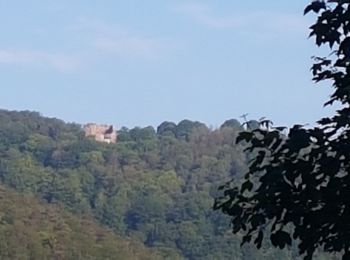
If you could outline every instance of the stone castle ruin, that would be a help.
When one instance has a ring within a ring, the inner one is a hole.
[[[100,142],[111,143],[116,143],[117,139],[117,132],[114,130],[112,125],[100,125],[92,123],[91,123],[84,126],[84,130],[86,138],[87,137],[93,137],[96,141]]]

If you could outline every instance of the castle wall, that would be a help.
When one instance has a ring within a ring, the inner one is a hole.
[[[113,130],[113,126],[108,125],[88,124],[84,127],[85,136],[88,137],[94,137],[95,140],[99,142],[114,143],[116,143],[117,139],[117,134],[115,130]]]

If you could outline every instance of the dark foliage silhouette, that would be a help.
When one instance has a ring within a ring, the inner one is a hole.
[[[305,8],[305,14],[313,13],[317,14],[317,20],[310,28],[310,37],[314,38],[317,46],[324,46],[330,49],[330,55],[326,57],[314,57],[314,63],[311,69],[314,82],[328,81],[332,84],[334,91],[324,106],[332,105],[336,102],[340,104],[340,109],[335,112],[334,116],[321,118],[316,126],[312,128],[299,125],[295,125],[288,130],[272,127],[269,121],[264,121],[259,129],[242,132],[236,142],[246,142],[248,146],[247,151],[254,154],[247,173],[243,182],[239,184],[231,182],[220,188],[224,191],[223,197],[217,199],[214,208],[230,216],[234,233],[243,233],[242,244],[253,241],[259,249],[265,236],[269,237],[274,246],[284,248],[295,240],[304,259],[312,259],[315,252],[319,249],[332,253],[340,252],[345,260],[350,258],[350,96],[350,1],[344,0],[329,0],[325,1],[314,1]]]

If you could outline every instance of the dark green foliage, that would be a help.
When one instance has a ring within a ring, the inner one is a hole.
[[[100,227],[87,216],[80,216],[80,218],[64,211],[61,205],[49,205],[41,203],[31,195],[27,193],[21,194],[12,190],[0,186],[0,259],[6,260],[27,259],[41,259],[39,260],[52,259],[82,260],[89,259],[118,259],[122,260],[127,259],[162,259],[161,255],[158,255],[154,252],[146,248],[140,243],[120,238],[110,230]]]
[[[177,125],[175,123],[171,122],[164,122],[160,124],[157,129],[157,134],[160,135],[169,135],[174,137],[176,134],[176,129]]]
[[[297,242],[300,254],[304,255],[305,259],[312,259],[316,250],[323,250],[333,253],[341,252],[343,259],[349,259],[350,245],[350,228],[349,224],[350,214],[350,98],[350,42],[349,38],[350,28],[350,1],[334,0],[314,1],[306,7],[305,13],[313,12],[317,14],[317,22],[310,27],[311,31],[310,36],[314,37],[318,46],[328,46],[331,50],[331,55],[325,58],[317,56],[312,67],[313,79],[316,82],[327,80],[333,84],[334,91],[326,105],[330,105],[336,102],[340,104],[340,108],[334,116],[321,119],[316,127],[307,128],[297,124],[287,131],[282,128],[274,128],[268,124],[254,130],[241,133],[237,141],[243,141],[248,144],[247,150],[255,155],[251,162],[243,184],[228,184],[224,189],[224,196],[216,201],[215,208],[232,217],[233,232],[243,234],[242,241],[255,243],[259,247],[264,236],[269,236],[273,245],[282,248],[290,245],[293,238]]]
[[[175,132],[176,137],[179,139],[188,140],[190,135],[193,131],[194,129],[203,128],[207,128],[205,124],[195,121],[197,122],[195,122],[188,120],[182,120],[177,126]]]
[[[44,202],[56,205],[64,205],[65,209],[78,216],[90,216],[99,223],[108,227],[120,236],[152,248],[164,259],[281,259],[299,259],[293,255],[296,250],[285,250],[273,249],[270,243],[262,242],[263,253],[250,246],[240,247],[241,235],[235,236],[230,235],[229,218],[211,210],[213,198],[218,195],[217,187],[222,181],[234,178],[238,181],[246,169],[246,155],[242,152],[244,146],[235,144],[240,128],[226,126],[212,131],[200,123],[188,121],[182,122],[179,127],[170,123],[173,135],[162,131],[157,134],[152,127],[128,129],[120,129],[119,143],[108,145],[84,138],[80,127],[41,117],[34,113],[0,111],[0,132],[4,133],[0,143],[0,180],[5,185],[22,192],[34,194]],[[36,128],[30,127],[40,121],[43,129],[55,122],[60,130],[58,136],[50,136],[49,131],[42,132]],[[93,232],[91,241],[86,242],[87,247],[96,248]],[[11,129],[24,129],[13,141],[13,133]],[[68,242],[61,246],[64,253],[69,249]],[[9,218],[13,221],[24,217],[19,215]],[[276,233],[278,244],[283,235]],[[249,182],[245,189],[251,190]],[[92,259],[106,259],[106,256]],[[102,253],[103,246],[96,254]],[[254,221],[259,224],[260,218]]]
[[[234,119],[230,119],[230,120],[225,121],[221,126],[220,128],[229,127],[235,128],[236,129],[243,130],[241,124],[238,120]]]
[[[245,167],[245,157],[240,146],[235,145],[238,129],[227,127],[212,131],[203,124],[186,120],[176,125],[169,123],[163,123],[157,134],[152,127],[128,129],[124,128],[119,131],[119,142],[115,145],[106,145],[84,138],[80,126],[65,124],[58,120],[44,118],[35,113],[0,111],[0,131],[3,135],[0,141],[0,179],[2,183],[19,191],[34,193],[44,201],[51,204],[62,203],[73,213],[93,216],[98,222],[109,227],[119,234],[141,242],[150,247],[154,247],[165,257],[176,259],[180,256],[190,259],[203,259],[242,258],[238,239],[234,238],[234,243],[229,242],[233,238],[227,235],[228,223],[226,218],[212,211],[211,206],[217,185],[223,179],[239,176]],[[59,130],[57,135],[51,135],[47,129],[53,124]],[[249,248],[251,256],[257,260],[257,251]],[[42,128],[31,127],[40,123]],[[15,129],[22,129],[18,134]],[[289,255],[287,251],[281,255]]]

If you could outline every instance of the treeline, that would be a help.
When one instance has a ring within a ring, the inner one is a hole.
[[[234,143],[238,134],[242,129],[238,120],[228,120],[218,129],[210,129],[202,123],[184,120],[177,124],[170,122],[164,122],[156,129],[151,127],[127,129],[123,128],[119,130],[118,143],[110,145],[99,143],[85,137],[80,126],[76,124],[67,124],[60,120],[45,118],[34,112],[11,112],[2,110],[0,114],[0,181],[5,185],[22,192],[32,193],[46,203],[65,205],[66,209],[79,216],[90,216],[103,225],[108,227],[118,234],[156,249],[162,259],[298,259],[295,249],[285,250],[272,249],[267,241],[260,251],[250,246],[240,247],[240,239],[231,235],[228,218],[212,210],[213,198],[218,194],[217,187],[232,178],[238,179],[245,173],[248,156],[243,151],[243,147]],[[251,120],[249,127],[258,127],[257,122]]]

